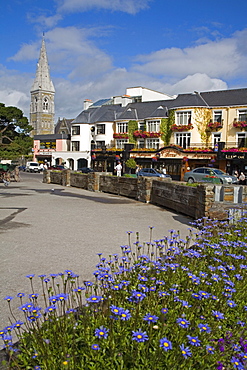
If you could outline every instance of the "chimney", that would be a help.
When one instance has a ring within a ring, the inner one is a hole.
[[[84,102],[84,104],[83,109],[86,110],[93,104],[93,101],[89,99],[85,99]]]

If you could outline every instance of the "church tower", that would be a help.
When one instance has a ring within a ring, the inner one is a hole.
[[[33,127],[32,136],[39,135],[54,134],[54,99],[55,91],[54,86],[50,78],[49,68],[45,44],[44,38],[43,36],[39,59],[37,66],[35,80],[32,86],[31,91],[30,119],[30,123]]]

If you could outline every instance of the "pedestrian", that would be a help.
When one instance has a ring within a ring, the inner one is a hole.
[[[120,177],[121,176],[122,166],[120,162],[118,162],[118,163],[115,168],[115,169],[117,172],[117,176]]]
[[[244,174],[245,173],[241,172],[239,178],[239,184],[241,185],[245,185],[245,179],[246,179]]]
[[[165,176],[167,172],[165,166],[163,166],[162,171],[162,172]]]
[[[140,169],[139,165],[137,165],[136,168],[135,172],[136,172],[137,175]]]

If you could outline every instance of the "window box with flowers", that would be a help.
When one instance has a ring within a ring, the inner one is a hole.
[[[215,121],[217,122],[210,121],[207,125],[207,130],[210,131],[217,131],[223,128],[223,126],[222,122],[219,122]]]
[[[137,130],[133,132],[133,136],[136,138],[158,138],[162,135],[161,134],[160,132],[151,132],[139,130]]]
[[[243,130],[246,130],[247,128],[247,122],[245,121],[234,121],[233,123],[233,127]]]
[[[114,139],[128,139],[128,133],[114,133],[113,136]]]
[[[171,126],[171,130],[173,131],[177,131],[179,132],[184,131],[188,131],[193,129],[193,125],[190,123],[186,125],[178,125],[174,124]]]

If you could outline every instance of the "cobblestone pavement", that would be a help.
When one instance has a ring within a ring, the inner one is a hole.
[[[80,275],[83,280],[91,279],[95,266],[98,261],[97,253],[101,252],[106,257],[111,254],[120,252],[120,245],[126,245],[128,241],[126,231],[133,231],[132,241],[135,241],[135,232],[139,232],[141,241],[149,241],[149,226],[154,226],[153,233],[153,239],[158,239],[169,234],[168,230],[173,229],[181,231],[181,236],[187,236],[190,218],[168,211],[163,208],[129,199],[104,193],[95,193],[75,188],[42,183],[42,174],[33,174],[21,173],[21,182],[17,183],[13,182],[7,188],[0,182],[0,329],[9,324],[8,304],[3,298],[8,295],[14,296],[19,292],[29,292],[29,282],[25,275],[32,274],[43,274],[58,273],[68,269],[72,270]],[[17,303],[15,298],[13,302],[14,307]]]

